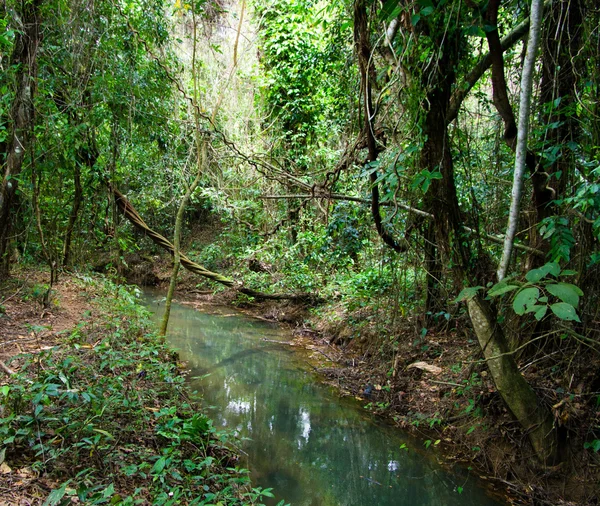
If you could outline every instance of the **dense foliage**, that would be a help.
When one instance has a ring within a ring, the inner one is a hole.
[[[526,160],[527,173],[509,276],[498,283],[496,273],[510,208],[522,63],[529,27],[529,3],[521,0],[477,2],[447,0],[320,2],[309,0],[240,2],[137,0],[132,2],[49,0],[6,0],[1,16],[0,138],[3,173],[0,225],[0,251],[3,276],[14,262],[45,262],[55,274],[61,267],[94,263],[123,274],[130,252],[153,248],[120,217],[108,182],[124,191],[150,226],[170,238],[178,202],[192,180],[200,153],[195,137],[199,132],[210,146],[200,184],[187,206],[184,244],[190,257],[212,270],[224,270],[255,290],[317,293],[329,302],[316,311],[331,324],[334,341],[373,350],[383,367],[395,371],[398,352],[432,332],[468,330],[478,341],[496,388],[530,440],[538,459],[553,464],[565,458],[565,447],[597,461],[600,433],[597,410],[600,288],[599,43],[599,9],[593,0],[552,0],[544,6],[541,49],[537,60]],[[554,407],[558,398],[570,406],[578,395],[585,397],[586,414],[567,419]],[[554,398],[531,386],[522,367],[535,362]],[[205,228],[211,240],[190,235]],[[470,382],[472,369],[463,368]]]

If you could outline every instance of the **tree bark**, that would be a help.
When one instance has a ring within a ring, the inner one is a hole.
[[[18,183],[18,177],[21,171],[26,152],[28,151],[34,122],[34,100],[37,84],[37,52],[41,37],[40,28],[40,10],[43,0],[34,0],[21,3],[22,7],[20,14],[21,26],[16,31],[14,48],[10,62],[11,66],[17,67],[15,96],[11,107],[9,119],[10,125],[10,137],[6,145],[6,158],[0,190],[0,278],[8,275],[10,266],[9,253],[9,242],[12,223],[12,206]]]
[[[493,102],[505,125],[504,140],[512,150],[516,149],[517,136],[518,130],[512,107],[509,100],[504,72],[503,46],[500,39],[498,29],[485,32],[490,50],[492,76]],[[548,178],[546,173],[539,169],[537,157],[528,149],[525,154],[525,164],[531,176],[534,200],[537,213],[538,222],[548,215],[551,203],[554,197],[554,191],[548,187]],[[500,0],[490,0],[485,16],[487,25],[497,27]]]
[[[517,133],[515,164],[511,203],[507,228],[502,255],[497,274],[500,281],[504,279],[509,266],[519,219],[520,203],[523,186],[523,179],[526,166],[527,146],[533,77],[540,36],[543,9],[541,0],[532,0],[530,22],[530,30],[521,82],[519,121]],[[506,83],[502,82],[498,87],[494,86],[498,93],[500,102],[508,103],[508,98],[506,94]],[[500,52],[494,51],[495,57],[503,58]],[[504,72],[496,77],[504,81]],[[512,111],[509,106],[509,122],[512,117]],[[490,0],[491,5],[500,0]],[[498,45],[499,38],[493,42]],[[507,113],[506,108],[502,108]]]
[[[316,303],[322,300],[317,294],[313,293],[283,294],[270,294],[243,287],[242,283],[226,277],[218,273],[213,272],[194,262],[185,255],[181,253],[181,265],[186,269],[193,273],[228,287],[234,288],[241,293],[258,299],[281,300],[294,300],[302,302],[309,302]],[[115,203],[118,209],[130,222],[133,226],[151,239],[156,244],[171,254],[174,254],[174,245],[163,236],[149,227],[126,197],[115,187],[109,183],[110,192],[114,195]]]
[[[173,270],[171,276],[165,304],[165,311],[158,335],[165,336],[167,331],[172,301],[177,283],[177,277],[181,263],[181,235],[185,208],[191,196],[196,189],[200,181],[207,158],[207,141],[203,140],[201,150],[197,153],[198,159],[198,171],[192,183],[187,189],[180,203],[176,217],[174,236],[173,264]]]
[[[537,396],[520,372],[512,354],[503,332],[489,303],[478,295],[467,301],[469,315],[495,385],[507,406],[526,432],[537,457],[543,465],[553,465],[557,459],[557,438],[553,423],[552,413],[545,407],[541,405]]]

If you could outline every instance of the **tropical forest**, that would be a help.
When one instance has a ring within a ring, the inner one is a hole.
[[[597,505],[600,497],[600,3],[589,0],[1,0],[0,19],[0,505],[196,505],[389,506]]]

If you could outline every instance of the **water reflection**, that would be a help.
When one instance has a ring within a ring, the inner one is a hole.
[[[488,497],[471,476],[448,473],[432,460],[435,450],[423,452],[422,445],[396,430],[374,421],[358,402],[351,399],[339,399],[336,394],[316,381],[315,377],[299,357],[298,351],[269,341],[284,340],[276,326],[239,316],[207,314],[176,305],[172,308],[169,340],[190,367],[193,388],[202,392],[206,406],[215,406],[212,415],[217,426],[227,427],[250,439],[244,447],[255,485],[275,488],[278,497],[295,506],[364,505],[395,505],[412,506],[439,505],[482,506],[500,504]],[[150,308],[160,313],[160,308],[149,299]],[[457,487],[463,487],[462,495],[457,492]]]

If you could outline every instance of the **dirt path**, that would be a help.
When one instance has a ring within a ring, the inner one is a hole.
[[[47,291],[47,277],[42,273],[23,272],[0,285],[0,360],[13,371],[19,369],[19,359],[10,360],[18,354],[35,352],[54,346],[61,335],[72,330],[80,321],[94,317],[89,295],[75,278],[64,276],[55,284],[45,303],[44,298]]]

